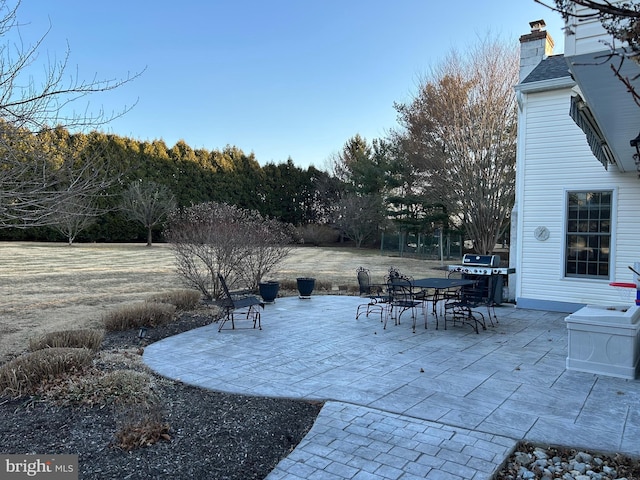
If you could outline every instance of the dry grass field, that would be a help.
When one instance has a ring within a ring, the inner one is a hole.
[[[29,338],[45,332],[75,328],[100,327],[103,313],[128,303],[144,300],[151,295],[184,287],[175,271],[173,252],[167,245],[158,244],[150,248],[142,244],[78,244],[70,246],[63,243],[0,242],[0,361],[4,361],[26,350]],[[440,263],[406,258],[381,256],[377,251],[340,248],[297,247],[270,279],[293,280],[300,276],[313,276],[320,282],[330,283],[335,291],[342,285],[357,286],[355,271],[361,265],[370,269],[374,280],[380,282],[391,265],[416,278],[445,275],[437,269]]]

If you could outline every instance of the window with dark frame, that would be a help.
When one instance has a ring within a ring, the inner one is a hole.
[[[566,243],[566,255],[565,276],[573,277],[609,278],[610,264],[611,221],[612,207],[612,191],[595,191],[593,192],[568,192]]]

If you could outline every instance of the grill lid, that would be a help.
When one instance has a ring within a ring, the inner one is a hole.
[[[499,255],[486,255],[468,254],[464,254],[462,260],[462,264],[466,266],[477,266],[496,267],[500,267],[501,260]]]

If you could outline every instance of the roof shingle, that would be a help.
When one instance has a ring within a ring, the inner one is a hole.
[[[521,83],[528,83],[565,77],[569,77],[570,75],[569,69],[563,54],[556,55],[550,56],[541,61]]]

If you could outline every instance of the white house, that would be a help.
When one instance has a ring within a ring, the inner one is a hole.
[[[628,267],[640,260],[640,168],[634,158],[636,150],[630,143],[640,134],[640,109],[622,82],[614,76],[610,64],[619,65],[619,57],[611,57],[611,39],[595,19],[566,26],[564,55],[552,55],[553,41],[545,29],[544,21],[531,22],[531,32],[521,37],[521,59],[520,82],[515,88],[519,107],[516,189],[516,201],[513,212],[510,263],[516,270],[509,283],[510,293],[519,308],[574,312],[586,304],[621,304],[619,292],[608,284],[612,282],[635,282],[634,274]],[[621,73],[630,78],[640,94],[640,80],[633,79],[640,71],[636,62],[625,60]]]

